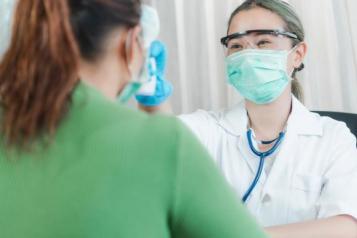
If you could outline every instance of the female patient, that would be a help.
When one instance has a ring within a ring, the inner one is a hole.
[[[176,120],[162,117],[151,117],[130,111],[116,103],[116,98],[128,84],[130,79],[136,78],[141,70],[145,53],[142,49],[141,29],[138,25],[141,13],[140,0],[19,0],[17,8],[11,44],[0,64],[1,137],[0,142],[0,233],[3,238],[98,237],[156,238],[161,237],[248,237],[261,238],[265,237],[241,207],[207,155],[193,138]]]

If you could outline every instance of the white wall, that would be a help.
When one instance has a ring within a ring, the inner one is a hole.
[[[224,57],[223,49],[218,40],[225,34],[229,15],[243,0],[146,0],[151,2],[158,9],[162,22],[162,30],[160,38],[166,43],[169,50],[169,57],[167,79],[173,82],[175,89],[171,102],[176,113],[190,112],[199,108],[208,109],[217,109],[229,106],[242,99],[239,95],[225,83]],[[310,109],[352,112],[357,113],[357,26],[357,0],[288,0],[291,4],[295,6],[304,23],[309,47],[309,51],[306,61],[306,68],[300,76],[305,92],[305,103]],[[8,31],[11,8],[16,0],[0,0],[0,55],[8,43]]]

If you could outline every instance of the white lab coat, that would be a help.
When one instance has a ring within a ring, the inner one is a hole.
[[[268,158],[272,164],[271,171],[263,171],[260,181],[247,202],[247,206],[251,212],[263,226],[271,226],[292,223],[344,214],[350,215],[357,219],[357,157],[356,140],[344,123],[310,112],[294,97],[292,111],[288,120],[286,136],[274,158]],[[248,119],[244,103],[241,103],[232,109],[218,113],[199,110],[193,114],[183,115],[179,117],[194,133],[208,150],[237,194],[240,199],[251,183],[257,171],[259,160],[249,149],[246,135]]]

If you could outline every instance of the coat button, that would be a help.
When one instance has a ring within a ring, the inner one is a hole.
[[[262,203],[267,203],[271,202],[271,196],[268,194],[266,194],[263,196]]]

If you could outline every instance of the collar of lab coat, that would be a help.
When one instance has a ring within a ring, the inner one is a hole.
[[[323,129],[319,119],[319,116],[315,113],[310,112],[297,98],[293,97],[292,104],[292,111],[289,117],[287,125],[287,131],[293,131],[299,135],[303,135],[322,136],[323,132]],[[223,113],[218,121],[219,125],[224,128],[227,132],[236,136],[244,135],[247,131],[248,119],[247,112],[245,108],[245,102],[243,101],[231,109]]]

